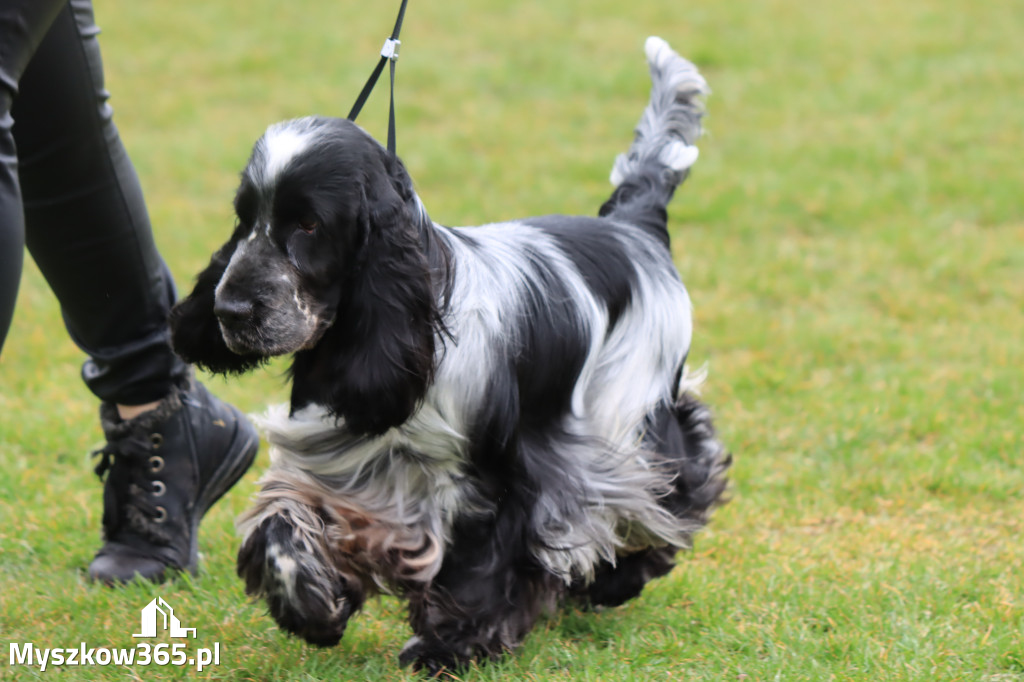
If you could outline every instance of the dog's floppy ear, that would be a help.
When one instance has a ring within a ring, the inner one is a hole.
[[[412,186],[399,160],[389,158],[389,174],[367,180],[361,190],[360,241],[356,262],[335,322],[314,350],[295,355],[293,409],[307,402],[318,402],[346,421],[346,426],[356,433],[379,434],[408,420],[427,390],[435,367],[435,342],[441,325],[437,299],[432,286],[430,265],[424,247],[423,226],[416,212]]]
[[[222,336],[218,321],[213,311],[216,288],[234,252],[239,240],[239,233],[237,229],[235,235],[213,255],[209,264],[197,277],[196,284],[191,294],[172,308],[169,317],[173,349],[184,360],[215,373],[241,373],[258,367],[266,359],[256,356],[244,356],[236,354],[229,350]]]

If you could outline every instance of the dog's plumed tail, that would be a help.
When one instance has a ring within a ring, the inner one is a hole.
[[[667,223],[665,208],[698,156],[696,142],[702,133],[701,121],[704,111],[702,97],[710,92],[705,80],[692,63],[681,57],[662,39],[654,36],[647,38],[645,49],[650,68],[652,83],[651,98],[635,130],[635,139],[627,152],[618,156],[611,172],[611,182],[616,188],[609,200],[601,207],[600,215],[623,218],[635,223],[664,230]]]

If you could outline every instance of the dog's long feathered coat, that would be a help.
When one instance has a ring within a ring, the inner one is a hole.
[[[431,222],[401,163],[359,128],[344,119],[308,118],[273,125],[257,143],[236,197],[238,227],[172,317],[175,346],[186,359],[219,372],[244,371],[273,355],[294,352],[292,404],[271,410],[261,421],[271,445],[271,463],[254,506],[239,524],[244,537],[238,567],[250,594],[263,596],[281,627],[319,645],[335,644],[367,594],[384,589],[407,596],[414,633],[401,658],[433,671],[517,647],[541,609],[567,595],[600,604],[617,604],[638,594],[647,580],[669,571],[676,548],[686,547],[723,491],[729,458],[714,435],[708,410],[687,391],[684,368],[692,333],[689,297],[670,259],[666,206],[696,158],[705,79],[658,38],[646,43],[654,88],[632,146],[613,166],[614,192],[596,218],[552,216],[467,228],[450,229]]]

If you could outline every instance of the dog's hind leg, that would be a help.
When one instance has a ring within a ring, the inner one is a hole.
[[[668,494],[660,498],[660,503],[688,529],[698,529],[706,524],[714,507],[721,502],[726,483],[726,472],[732,459],[715,435],[710,410],[693,395],[684,391],[674,406],[662,406],[650,416],[644,447],[661,455],[670,481]],[[571,587],[571,596],[590,606],[617,606],[639,595],[647,581],[668,574],[674,566],[674,556],[680,547],[668,545],[649,548],[619,557],[615,563],[601,561],[591,582],[578,582]]]
[[[595,571],[594,579],[589,583],[578,582],[571,587],[571,596],[586,606],[618,606],[640,595],[646,583],[655,578],[667,575],[675,565],[674,558],[677,548],[672,546],[649,548],[619,558],[614,565],[607,561],[602,561]]]
[[[723,497],[727,484],[727,471],[732,461],[731,455],[717,438],[710,409],[691,392],[682,390],[674,405],[661,407],[651,415],[647,435],[647,447],[662,455],[667,474],[672,478],[670,492],[661,499],[661,504],[682,522],[698,529],[706,525],[714,508],[724,501]]]

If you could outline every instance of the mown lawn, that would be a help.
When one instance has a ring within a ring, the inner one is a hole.
[[[407,15],[399,74],[398,146],[434,219],[458,225],[551,212],[594,213],[609,191],[607,175],[648,97],[643,38],[658,33],[701,67],[713,89],[700,161],[672,208],[675,255],[695,302],[697,331],[691,358],[711,368],[704,394],[734,455],[732,499],[671,576],[652,585],[639,601],[602,613],[560,612],[542,622],[515,656],[465,673],[465,680],[1024,680],[1024,435],[1024,204],[1020,155],[1024,145],[1023,5],[1017,0],[647,2],[503,0],[433,3],[412,1]],[[371,603],[335,649],[319,650],[283,636],[234,576],[234,517],[244,509],[267,455],[209,516],[202,529],[203,572],[196,580],[112,590],[87,584],[83,571],[99,543],[101,493],[87,455],[101,440],[94,400],[77,378],[81,355],[64,334],[57,305],[39,274],[29,265],[0,375],[0,679],[30,679],[39,673],[8,665],[9,642],[55,647],[132,647],[141,608],[159,594],[200,637],[189,647],[221,646],[221,662],[200,674],[173,667],[51,669],[39,677],[71,679],[406,680],[395,659],[408,633],[399,601]],[[144,183],[159,245],[183,289],[229,232],[231,193],[253,142],[270,122],[307,113],[346,114],[392,24],[398,3],[177,0],[172,3],[96,0],[115,115]],[[238,381],[210,380],[217,392],[251,413],[287,399],[283,362]],[[381,140],[385,134],[387,101],[382,87],[359,120]]]

